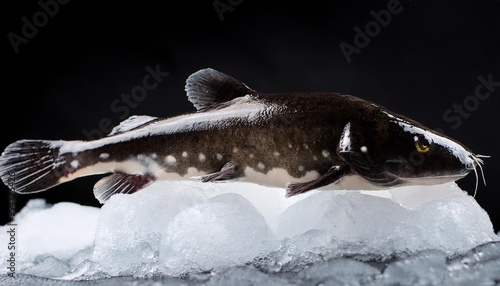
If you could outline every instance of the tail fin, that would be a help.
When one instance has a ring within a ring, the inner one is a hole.
[[[59,184],[59,180],[63,174],[66,166],[65,158],[59,155],[62,141],[24,140],[20,140],[9,145],[0,156],[0,176],[3,182],[13,191],[19,193],[33,193],[45,190]]]

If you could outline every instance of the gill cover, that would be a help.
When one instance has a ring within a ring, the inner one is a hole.
[[[378,186],[385,187],[394,186],[403,183],[398,177],[386,171],[382,164],[376,162],[373,158],[372,154],[374,145],[367,140],[364,135],[356,131],[355,126],[351,126],[350,122],[344,126],[339,142],[338,149],[338,154],[341,159],[356,173],[373,184]]]

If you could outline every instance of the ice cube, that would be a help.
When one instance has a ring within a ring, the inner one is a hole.
[[[203,271],[236,265],[240,265],[251,260],[264,251],[266,242],[272,238],[272,234],[264,218],[248,200],[237,194],[223,194],[210,199],[205,203],[196,205],[182,211],[173,219],[164,232],[160,252],[160,259],[167,272],[174,274],[195,271]]]
[[[98,263],[101,270],[113,275],[132,275],[141,271],[148,272],[155,272],[162,234],[175,216],[181,211],[194,205],[205,201],[207,197],[203,190],[191,186],[187,187],[183,184],[174,182],[173,184],[155,184],[147,189],[132,195],[119,194],[111,197],[109,201],[102,207],[95,237],[95,245],[92,260]]]

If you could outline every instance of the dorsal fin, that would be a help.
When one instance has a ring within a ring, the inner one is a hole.
[[[198,71],[189,76],[186,81],[185,89],[189,100],[194,106],[198,112],[202,112],[214,109],[220,106],[221,103],[227,102],[239,97],[255,92],[243,83],[225,74],[210,68],[206,68]]]
[[[158,118],[150,116],[142,115],[134,115],[123,121],[118,125],[112,129],[112,131],[107,135],[110,136],[126,132],[136,128],[140,126],[156,119]]]

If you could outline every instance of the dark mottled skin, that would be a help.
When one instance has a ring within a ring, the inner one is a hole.
[[[260,120],[253,122],[247,122],[243,120],[228,120],[221,129],[218,125],[202,127],[197,130],[168,135],[147,137],[120,143],[120,146],[109,145],[77,156],[90,165],[96,163],[99,153],[110,153],[110,158],[98,161],[119,161],[135,158],[141,154],[146,155],[157,154],[155,161],[167,171],[185,175],[189,166],[208,173],[218,172],[226,162],[232,161],[241,168],[248,166],[264,174],[273,168],[284,168],[294,177],[299,178],[312,169],[321,175],[333,166],[341,166],[346,164],[337,154],[340,136],[345,125],[350,122],[352,143],[356,147],[366,146],[371,165],[370,170],[381,168],[396,168],[399,172],[404,171],[401,165],[395,166],[388,165],[387,160],[402,157],[408,160],[414,150],[413,138],[398,128],[394,128],[395,124],[388,119],[388,109],[353,96],[335,93],[255,94],[251,95],[257,100],[273,106],[280,106],[280,109],[271,108],[262,114]],[[431,175],[436,171],[432,165],[455,172],[464,166],[453,160],[443,161],[440,156],[425,156],[427,168],[415,171],[414,165],[410,175],[417,176]],[[426,128],[419,123],[401,115],[390,113],[411,123],[415,126]],[[175,165],[170,166],[164,160],[167,155],[173,155],[177,160]],[[201,163],[198,157],[201,152],[207,159]],[[323,150],[329,151],[330,156],[323,156]],[[220,161],[216,154],[220,154],[224,157]],[[184,151],[188,153],[187,157],[181,156]],[[259,168],[259,163],[263,164],[264,168]],[[232,152],[235,147],[239,152]]]
[[[232,161],[242,168],[249,166],[259,172],[266,173],[273,168],[282,168],[288,170],[289,174],[295,177],[302,177],[308,171],[314,170],[322,174],[335,165],[343,164],[336,154],[340,136],[345,125],[349,122],[355,127],[352,132],[360,131],[367,140],[361,143],[370,150],[374,147],[372,138],[377,138],[378,142],[391,139],[380,135],[385,134],[387,127],[386,115],[382,113],[380,107],[356,97],[334,93],[299,93],[295,94],[254,94],[255,100],[282,107],[277,110],[271,108],[257,122],[246,122],[242,120],[228,121],[222,129],[217,126],[206,126],[197,130],[173,134],[152,136],[119,143],[119,146],[110,145],[76,155],[81,167],[94,164],[99,161],[122,161],[135,158],[139,155],[151,156],[151,154],[157,154],[155,161],[169,172],[174,172],[185,175],[189,166],[208,173],[218,172],[226,162]],[[167,155],[176,157],[176,165],[170,166],[164,160]],[[100,153],[109,153],[110,157],[105,160],[97,159]],[[207,159],[202,163],[198,157],[201,152]],[[330,154],[326,158],[323,154],[325,150]],[[181,156],[184,151],[188,153],[187,157]],[[223,156],[220,161],[217,157],[217,153]],[[392,146],[391,142],[387,141],[387,146]],[[259,163],[263,164],[264,168],[259,168]]]

